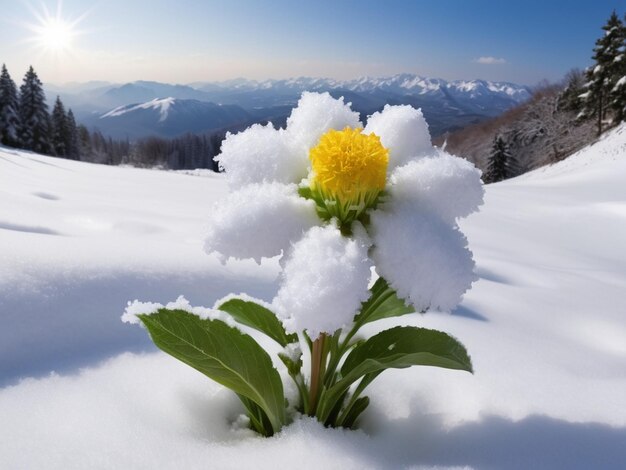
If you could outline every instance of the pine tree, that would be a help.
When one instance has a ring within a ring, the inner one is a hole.
[[[19,105],[17,92],[17,88],[14,82],[11,78],[4,64],[0,75],[0,143],[10,146],[16,146],[19,144],[18,137],[19,119],[18,110]]]
[[[613,61],[612,73],[614,78],[613,81],[614,84],[609,93],[609,107],[614,111],[614,117],[613,121],[616,123],[626,120],[626,26],[623,22],[620,29],[617,33],[618,37],[615,42],[619,45],[617,54]]]
[[[585,105],[580,116],[589,118],[595,116],[597,119],[598,135],[602,133],[603,120],[606,118],[607,112],[611,107],[611,101],[609,94],[615,87],[619,79],[620,59],[616,59],[621,53],[624,43],[624,25],[620,19],[614,11],[604,27],[602,28],[605,34],[596,41],[593,58],[595,64],[587,69],[586,74],[587,82],[585,86],[586,92],[580,95]]]
[[[66,120],[67,120],[68,133],[67,152],[67,157],[74,160],[80,160],[80,149],[78,128],[75,120],[74,115],[71,109],[69,109]]]
[[[492,148],[484,178],[485,183],[492,183],[504,180],[512,176],[514,172],[511,154],[508,146],[501,136],[495,136]]]
[[[49,154],[52,150],[50,142],[50,127],[48,110],[41,82],[31,66],[25,75],[23,82],[20,88],[19,107],[19,117],[20,119],[19,136],[21,147],[30,150],[40,153]]]
[[[51,115],[51,143],[55,154],[60,157],[67,157],[69,149],[69,130],[68,121],[63,104],[58,95]]]

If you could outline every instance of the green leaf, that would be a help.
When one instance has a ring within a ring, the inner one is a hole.
[[[464,346],[454,338],[443,332],[415,327],[399,326],[381,332],[358,345],[350,352],[341,368],[342,378],[327,391],[326,398],[326,403],[331,404],[337,400],[350,386],[360,378],[368,374],[376,374],[390,368],[404,368],[417,365],[430,366],[461,370],[473,372],[470,359]],[[325,420],[326,414],[330,412],[329,405],[319,412],[321,420]]]
[[[381,332],[355,347],[346,359],[341,369],[344,380],[350,377],[355,377],[353,381],[366,374],[389,368],[403,368],[415,365],[431,366],[462,370],[473,372],[470,359],[464,346],[454,338],[443,332],[422,328],[403,326],[398,326]]]
[[[298,340],[297,335],[293,334],[287,335],[282,325],[274,313],[261,305],[254,302],[236,298],[233,298],[221,304],[217,308],[230,314],[237,322],[257,330],[265,334],[277,342],[284,347],[288,344]]]
[[[370,402],[369,397],[365,396],[357,399],[352,406],[345,418],[341,424],[344,427],[353,428],[354,424],[356,420],[364,410],[368,407]]]
[[[354,320],[357,328],[367,323],[385,318],[400,316],[406,314],[415,312],[414,308],[407,305],[405,301],[399,298],[394,290],[388,284],[384,278],[380,277],[371,288],[371,296],[363,305],[359,314],[356,315]]]
[[[180,310],[159,309],[155,314],[138,316],[146,327],[153,341],[160,349],[194,368],[214,380],[253,402],[264,412],[271,425],[271,429],[267,430],[268,435],[278,431],[285,422],[285,401],[281,379],[268,354],[249,336],[219,320],[202,319],[196,315]],[[249,410],[250,404],[242,400]]]

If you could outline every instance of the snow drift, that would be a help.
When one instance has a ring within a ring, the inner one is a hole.
[[[473,376],[426,368],[385,372],[369,391],[372,401],[359,432],[325,429],[308,419],[298,421],[271,439],[259,438],[237,425],[241,408],[235,397],[190,368],[153,349],[144,332],[118,321],[128,299],[143,298],[165,303],[182,293],[191,303],[209,305],[230,291],[244,291],[269,301],[276,293],[276,261],[226,263],[201,253],[207,207],[227,192],[221,175],[201,176],[83,164],[0,148],[0,384],[0,468],[292,468],[604,468],[622,468],[626,459],[626,316],[626,184],[626,126],[620,126],[583,151],[558,164],[487,188],[485,207],[461,223],[477,262],[478,281],[452,315],[433,313],[388,321],[390,326],[400,321],[450,332],[468,347],[476,370]]]

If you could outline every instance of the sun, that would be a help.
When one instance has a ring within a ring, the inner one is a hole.
[[[31,37],[29,41],[34,44],[36,48],[42,52],[54,55],[62,55],[67,53],[71,53],[74,45],[75,39],[80,33],[77,29],[78,24],[85,18],[86,13],[76,18],[71,18],[64,15],[62,11],[62,3],[60,0],[56,6],[56,10],[52,14],[44,4],[42,4],[42,11],[37,11],[29,6],[35,21],[26,25],[33,35]]]
[[[72,41],[75,34],[72,25],[59,18],[51,18],[39,27],[37,41],[43,49],[53,52],[62,52],[70,50],[72,45]]]

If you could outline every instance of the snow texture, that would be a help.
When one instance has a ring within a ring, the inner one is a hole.
[[[476,278],[473,272],[474,264],[471,253],[467,248],[467,240],[457,227],[453,227],[427,212],[418,212],[408,203],[394,203],[392,207],[374,211],[371,216],[372,230],[372,238],[375,246],[372,255],[378,273],[385,278],[396,291],[400,297],[406,299],[419,311],[433,310],[450,311],[460,302],[462,295]]]
[[[228,324],[233,327],[238,327],[238,323],[233,320],[232,317],[224,312],[204,307],[193,307],[187,299],[183,296],[179,296],[175,301],[170,302],[165,305],[151,302],[141,302],[137,300],[129,302],[121,318],[123,322],[131,324],[141,324],[139,315],[150,315],[156,313],[159,309],[177,310],[181,310],[197,316],[203,319],[220,320]]]
[[[362,126],[359,120],[359,114],[351,109],[349,103],[344,103],[343,97],[337,100],[328,93],[314,93],[304,92],[298,102],[297,107],[293,109],[291,114],[287,120],[286,137],[294,147],[298,161],[305,161],[308,166],[309,149],[316,145],[322,135],[332,129],[341,130],[346,127],[361,128]]]
[[[229,257],[242,259],[251,258],[259,262],[264,257],[268,258],[281,255],[291,244],[299,239],[307,229],[319,223],[314,202],[298,197],[296,185],[284,185],[277,183],[249,185],[230,194],[228,198],[215,204],[210,215],[205,247],[206,253],[215,253],[223,260]]]
[[[483,202],[484,191],[481,180],[481,172],[471,163],[466,160],[452,156],[442,151],[438,151],[437,155],[416,160],[396,169],[392,174],[389,182],[390,204],[400,204],[409,205],[420,211],[426,211],[438,216],[444,220],[453,223],[456,219],[465,217],[476,211]]]
[[[273,128],[272,123],[265,125],[256,124],[245,130],[236,134],[228,133],[222,144],[221,152],[215,159],[224,170],[230,187],[235,189],[253,183],[271,182],[296,183],[306,176],[307,160],[308,154],[303,156],[296,153],[286,135],[284,130],[277,130]]]
[[[365,325],[365,336],[400,323],[447,331],[464,343],[472,357],[475,375],[424,367],[385,371],[365,392],[372,399],[357,432],[328,429],[308,419],[298,420],[268,440],[233,425],[245,411],[234,395],[198,372],[154,348],[145,331],[118,321],[128,299],[141,298],[164,303],[182,293],[194,304],[209,305],[230,292],[242,291],[269,301],[277,294],[279,265],[276,261],[221,263],[200,253],[208,201],[224,198],[228,191],[223,175],[199,177],[175,173],[87,164],[0,147],[0,432],[0,468],[79,470],[84,468],[181,469],[299,468],[304,469],[497,469],[622,470],[626,461],[626,377],[623,370],[626,359],[626,249],[626,126],[622,125],[567,160],[487,187],[483,209],[460,221],[476,260],[478,280],[452,314],[409,315]]]
[[[313,227],[301,240],[294,245],[284,267],[282,284],[273,303],[275,310],[282,319],[285,326],[291,332],[307,331],[310,337],[315,338],[322,332],[333,333],[338,329],[350,324],[361,303],[369,298],[368,284],[371,274],[371,262],[367,254],[370,242],[362,227],[355,223],[355,238],[344,237],[336,226]]]
[[[373,133],[381,137],[381,142],[389,151],[389,170],[391,171],[396,167],[408,163],[412,158],[421,157],[432,154],[433,150],[427,124],[420,109],[416,109],[408,105],[395,106],[385,105],[383,112],[377,112],[370,116],[363,132],[366,134]]]

